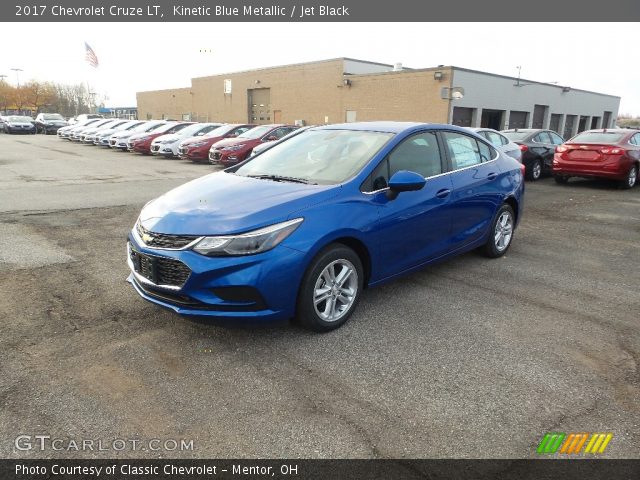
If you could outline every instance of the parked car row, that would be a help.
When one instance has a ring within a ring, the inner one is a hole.
[[[230,166],[241,162],[250,156],[257,146],[278,141],[300,127],[292,125],[275,124],[265,125],[239,124],[226,124],[213,122],[201,123],[181,121],[152,120],[146,121],[96,118],[88,118],[83,121],[58,129],[57,133],[60,138],[79,143],[108,147],[117,150],[175,158],[187,159],[197,162],[205,162]]]
[[[9,133],[57,133],[59,137],[80,143],[109,147],[113,149],[229,166],[235,165],[289,137],[300,128],[294,125],[272,124],[267,125],[208,123],[160,120],[141,121],[137,120],[106,119],[98,115],[78,116],[78,122],[68,125],[60,114],[41,113],[34,121],[31,117],[13,115],[0,118],[0,130]],[[559,184],[567,183],[571,177],[599,177],[617,180],[624,188],[631,188],[636,184],[640,175],[640,132],[634,129],[599,129],[584,131],[567,141],[555,131],[544,129],[513,129],[498,131],[486,128],[467,128],[488,142],[499,151],[523,164],[526,178],[534,182],[546,174],[553,175]]]

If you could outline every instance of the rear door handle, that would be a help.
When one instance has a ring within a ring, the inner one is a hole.
[[[495,180],[497,177],[498,176],[497,173],[492,172],[488,174],[487,177],[490,180]]]
[[[439,198],[444,198],[448,196],[451,192],[451,190],[449,189],[441,189],[436,193],[436,197]]]

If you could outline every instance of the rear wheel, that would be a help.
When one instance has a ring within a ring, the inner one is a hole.
[[[569,177],[567,176],[559,175],[555,175],[554,178],[555,182],[559,184],[567,184],[569,180]]]
[[[539,159],[535,159],[532,163],[530,168],[528,169],[527,174],[527,178],[531,180],[535,181],[539,180],[542,174],[542,161]]]
[[[629,170],[627,176],[627,178],[623,181],[621,183],[622,188],[624,188],[628,189],[634,187],[637,181],[638,173],[638,169],[637,165],[633,165]]]
[[[492,223],[489,236],[486,243],[483,248],[483,253],[490,258],[496,258],[505,254],[511,243],[515,227],[515,215],[511,206],[507,204],[503,204],[496,214]]]
[[[302,281],[297,303],[297,321],[304,327],[317,332],[326,332],[338,328],[346,322],[353,312],[359,300],[363,285],[363,269],[361,261],[357,254],[351,249],[341,244],[332,244],[319,253],[309,267]]]

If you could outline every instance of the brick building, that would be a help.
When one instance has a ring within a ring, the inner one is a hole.
[[[488,127],[499,129],[514,127],[538,127],[551,128],[566,135],[592,127],[611,126],[617,115],[620,97],[449,66],[420,69],[414,69],[347,58],[329,60],[259,69],[221,75],[193,78],[190,87],[137,93],[138,115],[140,119],[163,118],[209,121],[265,123],[295,123],[316,124],[379,120],[417,121]]]

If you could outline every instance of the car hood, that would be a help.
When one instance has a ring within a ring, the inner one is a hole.
[[[196,143],[214,143],[218,141],[222,140],[222,137],[211,137],[201,136],[199,137],[189,137],[185,139],[181,142],[181,145],[188,146],[190,146]]]
[[[234,145],[244,144],[249,146],[259,144],[261,139],[252,139],[240,138],[234,137],[236,138],[230,138],[221,140],[213,145],[214,148],[222,148]]]
[[[15,122],[9,121],[11,122],[6,122],[11,126],[33,126],[33,123],[29,122]]]
[[[187,235],[221,235],[239,233],[284,221],[293,213],[328,200],[338,194],[340,186],[334,185],[311,185],[256,179],[223,172],[217,172],[192,181],[170,191],[146,205],[140,215],[140,220],[144,228],[157,233]]]
[[[161,135],[157,137],[153,140],[153,143],[156,144],[161,142],[172,141],[179,140],[177,139],[182,138],[179,135],[175,134],[164,134],[166,135]]]

